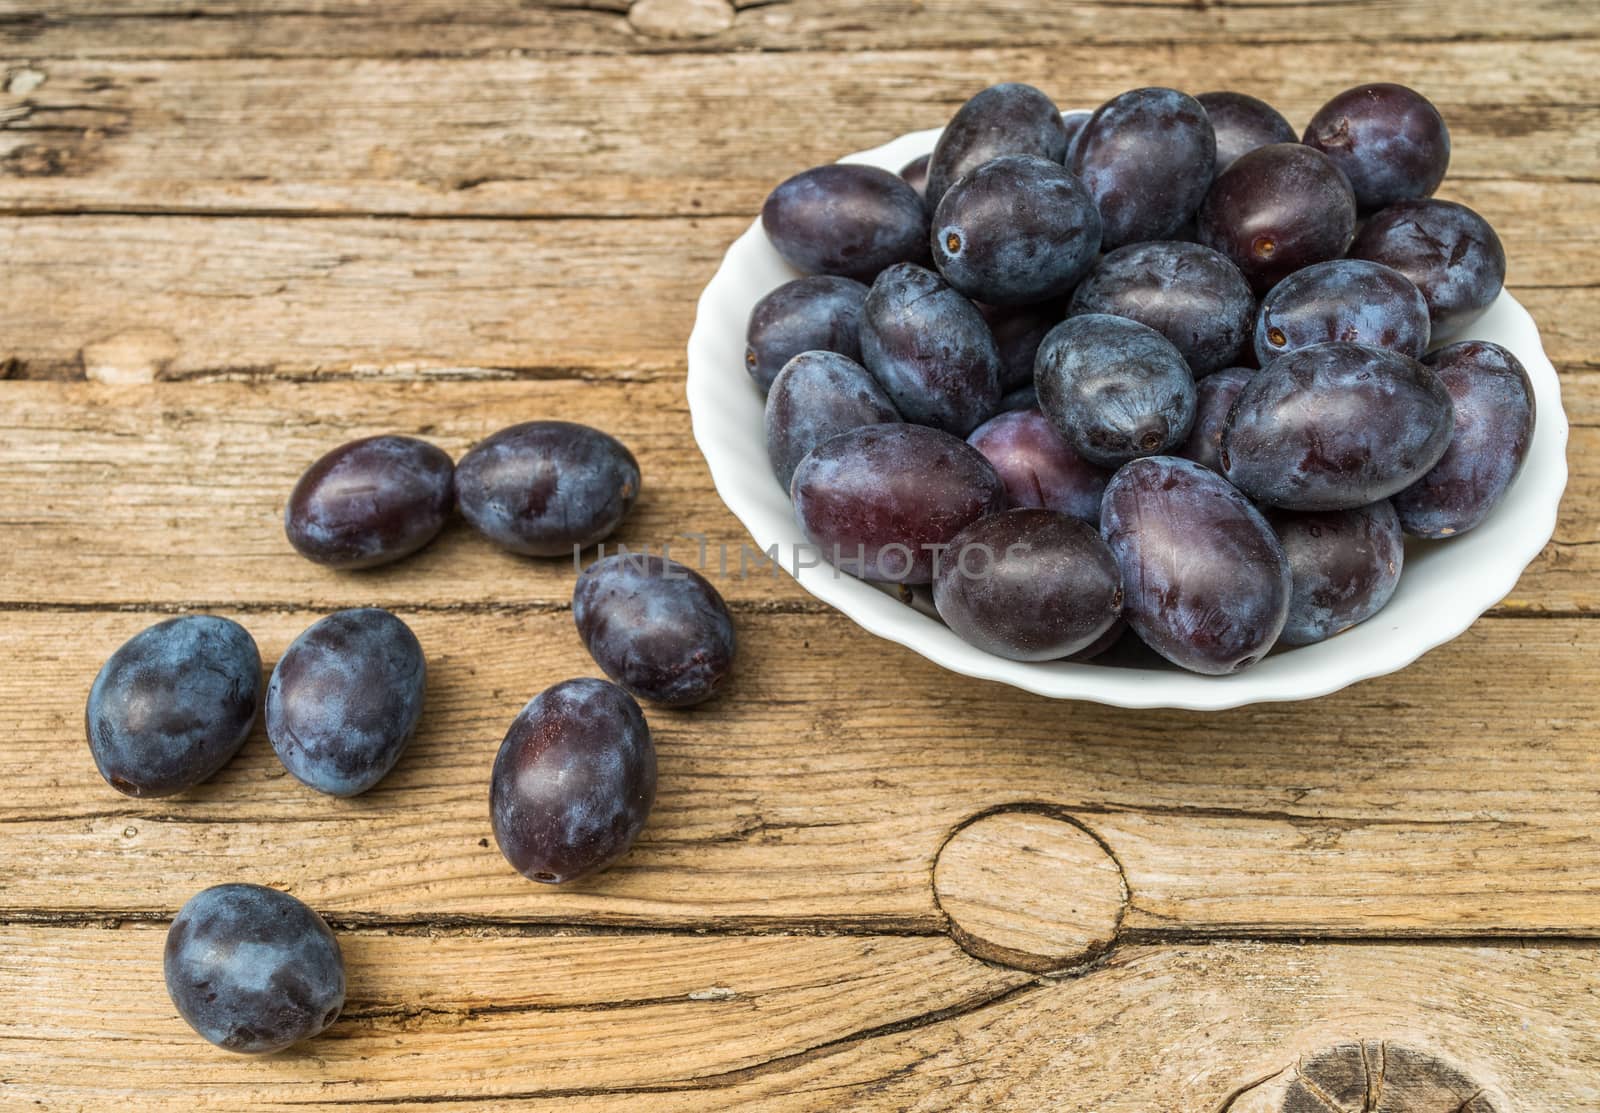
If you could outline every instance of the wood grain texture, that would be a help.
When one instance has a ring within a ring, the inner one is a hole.
[[[359,931],[341,936],[351,965],[351,1000],[345,1016],[306,1050],[264,1060],[225,1055],[186,1032],[161,990],[160,928],[5,928],[0,993],[22,1005],[0,1017],[1,1098],[59,1109],[414,1109],[420,1102],[486,1108],[515,1099],[518,1108],[693,1110],[1060,1110],[1064,1113],[1214,1113],[1236,1092],[1289,1069],[1300,1056],[1359,1034],[1413,1045],[1471,1066],[1474,1078],[1508,1096],[1502,1113],[1582,1112],[1600,1107],[1600,1040],[1592,1023],[1597,963],[1592,949],[1567,946],[1305,946],[1238,943],[1116,949],[1101,966],[1076,979],[1038,982],[970,960],[946,940],[770,938],[393,936]]]
[[[0,706],[17,709],[0,762],[10,792],[0,807],[0,918],[58,919],[98,915],[169,916],[197,889],[232,879],[277,885],[350,922],[462,920],[759,930],[943,931],[931,877],[940,846],[970,817],[1006,804],[1059,807],[1099,837],[1121,865],[1131,894],[1123,931],[1162,939],[1207,934],[1402,936],[1517,934],[1600,936],[1600,846],[1589,814],[1600,785],[1600,696],[1587,681],[1600,630],[1592,619],[1490,620],[1403,672],[1306,705],[1267,706],[1220,714],[1142,713],[1054,702],[951,675],[828,614],[741,612],[741,657],[729,692],[697,710],[648,712],[661,762],[657,806],[634,851],[602,876],[560,889],[520,881],[494,848],[487,813],[487,775],[505,728],[527,699],[551,682],[595,672],[565,613],[536,610],[401,610],[430,657],[429,700],[417,738],[393,773],[372,792],[347,801],[317,795],[286,776],[260,731],[214,781],[180,797],[143,801],[120,797],[99,780],[81,737],[84,693],[106,654],[153,618],[149,613],[64,610],[10,613],[0,635]],[[269,665],[317,613],[268,609],[240,613]]]
[[[1464,39],[1525,41],[1558,40],[1593,32],[1576,7],[1561,0],[1532,0],[1513,9],[1484,0],[1463,0],[1441,11],[1428,4],[1387,4],[1374,0],[1347,2],[1152,4],[1130,0],[1080,0],[1024,7],[1004,0],[854,0],[846,5],[819,0],[726,0],[736,14],[729,27],[705,20],[703,0],[675,18],[640,18],[628,0],[488,0],[464,7],[439,0],[410,0],[380,5],[354,0],[326,3],[102,0],[69,8],[13,4],[0,28],[0,56],[358,56],[501,53],[509,50],[557,54],[751,50],[849,53],[906,47],[966,49],[977,43],[1040,47],[1082,43],[1104,48],[1163,42],[1238,44],[1245,43],[1357,42],[1392,49],[1396,42]]]
[[[455,455],[502,426],[535,418],[559,418],[599,425],[627,443],[640,461],[644,481],[640,502],[612,541],[637,547],[671,545],[675,557],[706,569],[729,599],[749,607],[818,608],[792,580],[749,550],[745,577],[737,574],[749,535],[718,500],[693,442],[681,384],[674,376],[659,379],[492,382],[172,383],[155,387],[15,382],[4,385],[8,405],[0,411],[0,586],[0,605],[340,607],[346,605],[528,607],[569,605],[574,575],[573,561],[521,559],[497,549],[457,520],[430,548],[405,562],[368,573],[336,573],[298,558],[284,537],[280,515],[294,481],[318,456],[350,438],[388,432],[422,435]],[[1534,562],[1502,611],[1588,614],[1600,606],[1600,376],[1568,374],[1564,402],[1574,425],[1569,456],[1571,477],[1554,543]],[[689,533],[706,535],[706,559]]]

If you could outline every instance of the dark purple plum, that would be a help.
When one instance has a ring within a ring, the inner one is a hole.
[[[1272,510],[1267,518],[1277,533],[1290,563],[1293,585],[1288,617],[1280,639],[1283,645],[1296,646],[1318,643],[1370,618],[1385,606],[1397,588],[1403,565],[1404,538],[1394,508],[1387,500],[1349,510],[1314,512]]]
[[[869,283],[885,268],[898,262],[925,262],[928,258],[928,209],[915,189],[902,177],[881,168],[857,164],[831,164],[810,169],[783,182],[768,197],[762,210],[762,224],[770,241],[783,258],[802,273],[838,275]]]
[[[1005,487],[985,457],[961,439],[932,428],[906,424],[886,424],[860,428],[831,439],[810,453],[795,471],[791,486],[797,523],[825,560],[866,580],[916,585],[932,582],[934,554],[968,523],[1006,507]]]
[[[1350,180],[1361,211],[1372,211],[1396,202],[1431,196],[1444,178],[1450,157],[1450,135],[1442,116],[1429,100],[1408,87],[1390,83],[1376,83],[1351,88],[1333,98],[1314,115],[1303,136],[1304,143],[1329,155]]]
[[[1107,254],[1075,290],[1069,306],[1069,315],[1099,313],[1125,317],[1157,330],[1178,348],[1196,379],[1236,362],[1248,339],[1256,303],[1248,281],[1226,256],[1202,245],[1172,241],[1156,241],[1125,246]]]
[[[774,473],[786,491],[799,461],[815,447],[838,434],[864,425],[896,422],[900,418],[888,396],[862,365],[834,352],[817,351],[798,354],[781,372],[768,395],[764,420],[767,451]]]
[[[747,329],[746,367],[752,378],[765,393],[784,366],[799,353],[807,351],[831,351],[858,362],[861,358],[859,331],[860,316],[868,291],[866,286],[849,278],[817,275],[786,282],[760,300],[752,310]]]
[[[1214,131],[1216,143],[1215,173],[1220,174],[1240,157],[1260,147],[1277,143],[1294,143],[1298,137],[1293,127],[1280,113],[1265,102],[1242,93],[1221,91],[1200,94],[1195,98],[1205,109]]]
[[[905,165],[900,171],[900,176],[905,179],[920,196],[926,198],[926,188],[931,158],[931,154],[927,154],[918,157]]]
[[[1082,459],[1065,441],[1039,409],[1030,408],[1004,412],[978,428],[967,440],[989,460],[1005,487],[1009,506],[1045,508],[1098,524],[1102,494],[1111,472]]]
[[[933,259],[946,281],[966,296],[993,305],[1030,305],[1066,296],[1093,264],[1100,247],[1100,215],[1081,182],[1057,162],[1031,156],[1007,156],[987,162],[952,184],[938,205],[930,228]]]
[[[1098,638],[1088,646],[1072,654],[1068,659],[1075,662],[1086,662],[1095,660],[1107,652],[1121,640],[1128,630],[1126,620],[1120,617]],[[1118,574],[1120,579],[1120,569]]]
[[[628,449],[613,437],[587,426],[561,421],[533,421],[503,429],[478,444],[461,459],[456,472],[456,497],[463,516],[476,530],[503,548],[522,555],[545,556],[565,555],[604,539],[617,528],[640,494],[640,475],[637,463]]]
[[[992,334],[978,309],[936,273],[911,264],[899,264],[886,269],[872,286],[863,310],[861,333],[863,361],[905,421],[928,425],[963,437],[997,411],[1001,395],[999,354]]]
[[[1419,290],[1403,274],[1382,265],[1359,259],[1337,259],[1311,265],[1282,280],[1263,298],[1254,328],[1254,351],[1263,366],[1283,353],[1315,344],[1341,340],[1395,351],[1419,360],[1427,349],[1430,335],[1429,309]]]
[[[930,157],[926,194],[930,208],[936,206],[953,184],[987,162],[1007,155],[1026,155],[1047,159],[1059,165],[1065,156],[1068,135],[1061,114],[1048,96],[1033,86],[1019,83],[994,85],[977,93],[957,111],[941,134]]]
[[[1037,350],[1045,335],[1064,318],[1065,312],[1062,302],[1053,301],[1031,306],[1000,307],[977,303],[977,307],[989,326],[1001,361],[1001,389],[1009,394],[1023,387],[1032,388]]]
[[[1450,537],[1476,527],[1494,510],[1521,471],[1535,429],[1536,407],[1531,383],[1521,362],[1506,349],[1486,341],[1465,341],[1438,350],[1425,359],[1451,396],[1454,408],[1454,435],[1441,461],[1417,482],[1393,498],[1404,532],[1430,539]]]
[[[1221,473],[1220,450],[1222,432],[1234,402],[1247,381],[1256,373],[1253,368],[1233,367],[1224,369],[1206,377],[1197,384],[1196,416],[1188,438],[1179,450],[1178,455]]]
[[[1181,353],[1158,331],[1126,318],[1102,314],[1086,314],[1069,318],[1047,336],[1038,353],[1035,375],[1041,409],[1077,454],[1093,464],[1114,468],[1136,457],[1160,454],[1183,442],[1193,422],[1196,402],[1195,384]]]
[[[1170,457],[1136,459],[1119,470],[1107,486],[1100,528],[1120,567],[1125,592],[1124,615],[1138,637],[1172,663],[1201,674],[1220,675],[1236,672],[1258,661],[1275,644],[1287,618],[1291,587],[1290,565],[1276,534],[1248,499],[1215,472],[1191,461]]]
[[[1416,285],[1427,302],[1435,338],[1459,332],[1484,312],[1499,295],[1506,274],[1506,258],[1500,239],[1486,220],[1466,206],[1447,201],[1428,199],[1398,203],[1382,210],[1366,222],[1351,249],[1351,256],[1377,262],[1399,271]]]
[[[262,699],[261,661],[255,642],[241,625],[226,619],[202,614],[167,619],[134,635],[111,655],[92,684],[86,706],[86,736],[97,770],[112,787],[131,797],[159,797],[181,792],[210,778],[236,753],[251,731]]]
[[[1213,130],[1204,108],[1191,97],[1171,88],[1142,88],[1123,93],[1097,108],[1074,141],[1070,169],[1078,175],[1099,209],[1103,224],[1102,239],[1106,251],[1137,241],[1169,239],[1197,212],[1213,176],[1216,148]]]
[[[1322,152],[1292,142],[1263,146],[1242,156],[1216,178],[1198,212],[1197,231],[1200,242],[1228,256],[1260,294],[1293,272],[1314,263],[1343,256],[1354,238],[1356,215],[1354,195],[1342,171]]]
[[[589,565],[578,578],[573,597],[574,620],[580,636],[594,660],[608,676],[634,696],[675,708],[701,703],[715,695],[732,671],[736,645],[732,618],[719,592],[703,576],[676,561],[646,554],[621,553]]]
[[[1095,528],[1071,516],[1044,509],[1012,509],[974,522],[956,535],[942,560],[932,588],[937,609],[945,623],[967,642],[987,652],[1015,661],[1058,660],[1093,646],[1120,618],[1122,598],[1121,576],[1115,559]]]
[[[1228,479],[1257,502],[1286,509],[1309,510],[1353,509],[1393,496],[1426,474],[1447,450],[1452,433],[1452,406],[1449,394],[1435,373],[1411,358],[1392,351],[1339,342],[1301,348],[1281,356],[1251,377],[1236,399],[1221,440],[1221,462]]]
[[[999,408],[1000,412],[1004,413],[1022,409],[1031,409],[1038,408],[1037,389],[1031,382],[1014,390],[1003,397]]]
[[[1067,142],[1063,159],[1064,164],[1070,165],[1073,146],[1082,132],[1085,124],[1092,118],[1092,111],[1086,110],[1076,110],[1061,114]]]
[[[346,977],[342,955],[336,938],[318,914],[289,893],[257,885],[236,883],[210,887],[188,899],[167,932],[164,951],[164,977],[170,997],[185,1021],[202,1037],[225,1050],[248,1054],[273,1054],[319,1034],[337,1019],[345,1003]]]
[[[553,885],[602,869],[627,852],[645,824],[655,800],[657,776],[656,754],[648,726],[636,700],[621,688],[602,679],[572,679],[550,687],[530,701],[513,722],[497,754],[491,778],[490,801],[492,827],[499,848],[513,867],[532,880]]]
[[[371,789],[393,768],[411,739],[423,709],[426,685],[426,664],[423,650],[409,626],[389,612],[375,607],[340,611],[314,623],[289,646],[273,671],[265,698],[266,733],[285,768],[299,781],[320,792],[343,798]]]
[[[339,569],[363,569],[396,561],[426,546],[444,526],[453,504],[453,463],[446,453],[425,441],[403,436],[385,435],[349,442],[320,457],[297,481],[285,510],[285,531],[292,546],[302,555],[315,562]]]

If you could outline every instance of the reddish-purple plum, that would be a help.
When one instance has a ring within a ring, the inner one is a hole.
[[[866,580],[910,584],[931,583],[935,553],[968,523],[1006,508],[1005,487],[984,455],[959,438],[932,428],[907,424],[865,426],[833,438],[811,452],[796,470],[790,487],[797,521],[808,540],[819,549],[821,558]]]
[[[1531,383],[1521,362],[1508,350],[1487,341],[1465,341],[1438,350],[1424,360],[1438,376],[1454,403],[1454,433],[1449,447],[1438,463],[1420,480],[1395,496],[1394,504],[1406,533],[1435,540],[1456,535],[1478,526],[1499,503],[1522,469],[1536,423],[1536,407]]]
[[[641,482],[637,462],[627,448],[613,437],[587,426],[562,421],[534,421],[503,429],[478,444],[461,459],[455,476],[457,501],[464,519],[491,541],[517,554],[539,556],[565,555],[603,540],[617,528],[638,497]]]
[[[807,351],[832,351],[858,362],[861,357],[859,329],[861,311],[868,292],[866,286],[851,279],[834,276],[809,276],[783,284],[761,299],[753,309],[747,326],[746,370],[765,393],[783,367],[798,354]]]
[[[1233,367],[1224,369],[1206,377],[1197,384],[1196,416],[1188,438],[1179,450],[1178,455],[1221,473],[1220,450],[1222,433],[1233,404],[1246,383],[1256,372],[1253,368]]]
[[[1178,348],[1196,379],[1236,362],[1248,339],[1256,303],[1248,282],[1228,258],[1206,246],[1173,241],[1156,241],[1125,246],[1106,255],[1074,292],[1068,314],[1102,313],[1127,318],[1155,329]]]
[[[1196,404],[1195,382],[1179,350],[1155,329],[1125,318],[1101,314],[1086,314],[1069,318],[1047,335],[1038,353],[1035,375],[1040,407],[1077,454],[1092,463],[1114,468],[1136,457],[1160,454],[1182,443],[1191,428]]]
[[[904,178],[881,168],[857,164],[831,164],[810,169],[783,182],[766,198],[761,222],[770,241],[782,257],[802,273],[838,275],[869,283],[885,268],[897,262],[922,262],[928,260],[928,209],[915,189]]]
[[[1375,83],[1351,88],[1333,98],[1314,115],[1304,134],[1302,142],[1329,155],[1351,182],[1360,210],[1369,212],[1399,201],[1431,196],[1443,179],[1450,159],[1450,135],[1442,116],[1431,102],[1410,88],[1393,83]]]
[[[1315,344],[1340,340],[1394,350],[1419,360],[1429,345],[1430,325],[1428,307],[1421,293],[1403,274],[1382,265],[1359,259],[1340,259],[1322,262],[1300,270],[1281,281],[1263,298],[1254,329],[1254,350],[1263,367],[1282,353]]]
[[[1276,534],[1248,499],[1215,472],[1191,461],[1169,456],[1135,460],[1118,471],[1107,487],[1100,528],[1120,567],[1124,588],[1124,615],[1141,640],[1174,664],[1196,672],[1219,675],[1236,672],[1258,661],[1275,644],[1287,618],[1291,587],[1290,565]]]
[[[731,616],[719,592],[699,573],[675,561],[647,554],[619,553],[592,564],[579,576],[573,595],[573,618],[587,650],[609,677],[635,696],[668,706],[683,707],[701,703],[715,695],[732,671],[736,642]]]
[[[133,797],[159,797],[178,793],[212,777],[245,742],[256,719],[262,692],[261,662],[255,642],[242,625],[209,615],[189,615],[165,620],[134,635],[107,660],[90,688],[85,715],[87,742],[99,773],[114,789]]]
[[[993,159],[953,182],[938,204],[930,227],[933,258],[944,278],[963,295],[993,305],[1031,305],[1069,294],[1095,260],[1100,246],[1100,215],[1080,181],[1057,162],[1019,154]]]
[[[1216,142],[1215,174],[1220,174],[1240,157],[1260,147],[1276,143],[1292,143],[1298,140],[1297,134],[1285,118],[1267,103],[1242,93],[1223,91],[1200,94],[1195,98],[1205,109],[1214,131]]]
[[[775,475],[786,491],[796,466],[813,448],[838,434],[864,425],[896,422],[900,418],[888,396],[864,367],[846,357],[823,350],[798,354],[780,373],[768,397],[763,421],[769,459]]]
[[[1259,503],[1288,509],[1309,510],[1352,509],[1390,497],[1414,483],[1438,463],[1451,441],[1452,398],[1433,370],[1398,352],[1338,342],[1303,347],[1279,357],[1249,379],[1234,404],[1221,441],[1221,463],[1229,480]]]
[[[1198,241],[1226,255],[1260,294],[1288,275],[1314,263],[1343,256],[1354,236],[1356,220],[1355,196],[1343,172],[1323,152],[1293,142],[1262,146],[1240,157],[1214,181],[1197,215]]]
[[[928,425],[963,437],[997,411],[1001,395],[999,354],[992,334],[978,309],[936,273],[909,263],[886,268],[871,288],[863,310],[861,337],[864,362],[905,421]]]
[[[957,534],[942,559],[932,588],[939,616],[965,641],[989,653],[1019,661],[1043,661],[1064,658],[1094,645],[1121,616],[1122,590],[1118,565],[1096,528],[1070,516],[1043,509],[1011,509],[976,521]]]
[[[941,133],[929,161],[926,195],[930,208],[938,205],[948,189],[956,182],[989,161],[1002,156],[1029,155],[1061,164],[1067,149],[1067,132],[1061,115],[1049,97],[1035,87],[1017,82],[992,86],[977,93],[958,110]]]
[[[1353,257],[1370,260],[1396,269],[1416,285],[1427,302],[1435,338],[1456,333],[1481,315],[1498,298],[1506,273],[1506,258],[1499,236],[1480,215],[1463,205],[1431,198],[1397,203],[1375,214],[1364,225],[1350,252]]]
[[[1293,583],[1289,613],[1280,641],[1289,646],[1309,645],[1324,640],[1373,616],[1386,605],[1397,587],[1403,565],[1404,538],[1393,506],[1386,500],[1365,507],[1336,511],[1311,512],[1272,510],[1267,517],[1276,531],[1289,560]]]
[[[921,197],[926,197],[926,188],[931,158],[931,154],[924,154],[906,164],[900,171],[900,176],[906,180]]]
[[[609,681],[585,678],[565,681],[550,687],[530,701],[512,723],[494,762],[490,792],[491,823],[497,844],[509,863],[530,880],[551,884],[563,883],[604,868],[629,850],[645,824],[655,800],[657,776],[656,754],[647,722],[633,696]]]
[[[1097,524],[1104,486],[1112,473],[1083,459],[1068,445],[1041,411],[1034,407],[1001,413],[974,431],[967,441],[989,460],[1004,484],[1009,506],[1051,509]]]
[[[1191,97],[1169,88],[1143,88],[1125,92],[1096,109],[1073,143],[1070,169],[1081,178],[1102,217],[1102,241],[1106,251],[1137,241],[1170,239],[1196,212],[1213,177],[1216,148],[1214,133],[1204,108]]]
[[[411,437],[386,435],[349,442],[329,452],[312,464],[296,483],[285,510],[285,530],[292,547],[314,562],[341,569],[368,568],[398,560],[426,546],[443,528],[453,505],[453,463],[448,455],[431,444]]]

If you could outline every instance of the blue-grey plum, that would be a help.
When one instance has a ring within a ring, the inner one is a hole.
[[[1093,646],[1120,617],[1122,598],[1121,578],[1117,563],[1096,528],[1070,516],[1044,509],[1014,509],[978,520],[957,534],[942,559],[932,589],[940,618],[965,641],[989,653],[1023,662],[1061,659]]]
[[[1337,259],[1311,265],[1283,279],[1263,298],[1254,328],[1254,351],[1263,366],[1285,352],[1319,343],[1345,341],[1394,350],[1419,360],[1427,349],[1431,331],[1428,307],[1420,291],[1404,275],[1383,265],[1360,259]]]
[[[1005,486],[1009,506],[1051,509],[1097,524],[1104,487],[1111,473],[1079,456],[1037,407],[1004,412],[977,428],[967,442],[980,451],[991,464]]]
[[[1486,341],[1464,341],[1438,350],[1425,358],[1453,399],[1454,431],[1450,446],[1437,464],[1417,482],[1394,497],[1394,504],[1406,533],[1432,539],[1450,537],[1476,527],[1497,506],[1521,471],[1536,424],[1536,406],[1531,383],[1521,362],[1503,347]]]
[[[1001,361],[1001,387],[1008,395],[1024,387],[1032,388],[1037,350],[1044,337],[1065,317],[1065,304],[1057,300],[1029,306],[1003,307],[977,303],[977,307],[989,326]]]
[[[676,708],[701,703],[715,695],[732,671],[736,645],[732,618],[720,594],[702,575],[676,561],[647,554],[621,553],[589,565],[578,578],[573,597],[573,614],[578,633],[592,656],[609,677],[635,696]]]
[[[164,974],[169,996],[186,1022],[205,1039],[226,1050],[248,1054],[272,1054],[319,1034],[336,1020],[345,1004],[346,978],[339,944],[326,924],[313,910],[288,893],[258,885],[234,883],[207,888],[189,899],[176,916],[165,939]]]
[[[1019,387],[1002,397],[998,412],[1005,413],[1023,409],[1038,409],[1038,402],[1037,391],[1034,383],[1030,382]]]
[[[868,291],[866,286],[849,278],[818,275],[800,278],[780,286],[761,299],[753,309],[747,327],[746,369],[762,391],[767,391],[782,368],[797,355],[806,351],[833,351],[859,363],[861,356],[859,329],[861,311]]]
[[[1350,180],[1360,209],[1369,212],[1398,201],[1429,197],[1444,179],[1450,156],[1450,133],[1441,115],[1431,102],[1410,88],[1393,83],[1374,83],[1351,88],[1334,97],[1314,115],[1304,134],[1302,142],[1329,155]]]
[[[274,669],[265,697],[265,731],[284,766],[297,780],[320,792],[345,798],[370,790],[392,769],[410,741],[423,709],[426,685],[426,659],[416,636],[402,620],[384,609],[366,608],[339,611],[314,623],[289,646]]]
[[[863,366],[843,356],[821,351],[800,353],[783,369],[768,396],[764,417],[764,428],[769,460],[776,476],[786,491],[796,466],[813,448],[836,435],[864,425],[896,422],[901,418],[886,393]]]
[[[443,528],[453,505],[453,463],[446,453],[425,441],[403,436],[385,435],[349,442],[322,456],[303,474],[294,487],[285,510],[285,530],[292,547],[314,562],[341,569],[368,568],[398,560],[426,546]]]
[[[1205,109],[1214,131],[1216,143],[1215,173],[1220,174],[1241,156],[1260,147],[1276,143],[1294,143],[1299,138],[1291,125],[1278,111],[1259,99],[1238,92],[1221,91],[1200,94],[1195,98]]]
[[[906,180],[919,195],[925,198],[928,175],[931,158],[931,154],[925,154],[914,159],[903,167],[900,171],[900,176]]]
[[[953,184],[993,158],[1011,155],[1028,155],[1062,163],[1067,147],[1067,131],[1061,115],[1049,97],[1035,87],[1017,82],[992,86],[977,93],[957,111],[939,137],[929,163],[926,195],[930,208],[937,205]]]
[[[1107,254],[1073,293],[1068,314],[1102,313],[1128,318],[1157,330],[1178,348],[1196,379],[1236,362],[1248,339],[1255,310],[1254,294],[1242,274],[1226,256],[1203,245],[1171,241],[1156,241],[1125,246]]]
[[[857,164],[830,164],[802,172],[779,185],[767,198],[762,211],[762,224],[770,241],[787,262],[805,274],[839,275],[870,283],[882,269],[898,262],[925,262],[928,258],[928,209],[915,189],[903,177],[881,168]]]
[[[934,272],[911,264],[898,264],[885,270],[871,288],[863,310],[861,337],[864,363],[906,421],[934,427],[963,437],[997,411],[1001,395],[999,354],[992,334],[977,307]]]
[[[960,439],[936,429],[908,424],[888,424],[863,427],[834,437],[811,452],[796,469],[791,485],[796,519],[808,540],[837,568],[871,581],[923,584],[931,583],[935,553],[968,523],[1006,508],[1005,488],[994,469],[979,451]]]
[[[1099,252],[1101,217],[1079,179],[1056,162],[1028,155],[1015,155],[989,160],[952,184],[937,206],[931,225],[932,258],[947,281],[964,295],[993,305],[1028,305],[1066,296],[1088,270]]]
[[[1204,108],[1193,98],[1169,88],[1141,88],[1121,94],[1096,109],[1073,143],[1069,168],[1080,177],[1102,216],[1102,240],[1106,251],[1137,241],[1170,239],[1196,212],[1212,179],[1216,149],[1214,133]]]
[[[1196,416],[1188,438],[1179,450],[1178,455],[1221,473],[1220,448],[1223,430],[1235,399],[1256,370],[1245,367],[1233,367],[1224,369],[1206,377],[1197,384]]]
[[[1314,263],[1343,256],[1355,236],[1356,204],[1349,181],[1326,154],[1301,144],[1279,143],[1258,148],[1240,157],[1214,180],[1197,215],[1198,241],[1223,253],[1237,266],[1258,293],[1264,293],[1284,277]]]
[[[1427,302],[1435,338],[1455,334],[1482,314],[1497,299],[1505,279],[1506,257],[1500,239],[1486,220],[1465,205],[1430,198],[1397,203],[1375,214],[1363,226],[1350,251],[1352,256],[1384,264],[1402,273],[1418,287]]]
[[[1439,461],[1450,443],[1453,417],[1450,395],[1433,371],[1401,353],[1337,341],[1298,349],[1281,356],[1250,378],[1236,400],[1223,432],[1220,459],[1228,479],[1258,502],[1287,509],[1310,510],[1352,509],[1388,498],[1420,479]]]
[[[639,496],[641,479],[637,462],[627,448],[613,437],[587,426],[561,421],[533,421],[503,429],[478,444],[461,459],[456,472],[456,495],[463,516],[475,529],[500,546],[521,555],[546,556],[565,555],[604,539],[616,529]]]
[[[1074,315],[1050,332],[1039,349],[1036,366],[1036,383],[1041,409],[1076,453],[1093,464],[1114,468],[1136,457],[1164,453],[1184,441],[1193,421],[1196,402],[1195,383],[1179,350],[1155,329],[1125,318],[1102,314]]]
[[[242,626],[225,618],[191,615],[165,620],[134,635],[109,657],[92,684],[86,706],[86,736],[97,770],[112,787],[131,797],[159,797],[181,792],[211,777],[236,753],[251,732],[262,699],[261,661],[255,642]]]
[[[1062,162],[1070,167],[1073,147],[1088,121],[1092,118],[1093,113],[1089,110],[1075,110],[1061,114],[1067,142]]]
[[[512,723],[494,762],[490,793],[491,822],[498,846],[511,865],[531,880],[551,884],[563,883],[605,867],[627,852],[645,824],[655,800],[657,777],[656,755],[650,731],[636,700],[620,687],[602,679],[572,679],[550,687],[530,701]]]
[[[1404,538],[1393,506],[1386,500],[1355,509],[1317,512],[1274,510],[1267,514],[1287,554],[1292,574],[1293,586],[1288,617],[1280,639],[1283,645],[1296,646],[1317,643],[1370,618],[1385,606],[1397,588],[1404,561]]]
[[[1258,661],[1275,644],[1287,618],[1291,589],[1290,566],[1278,537],[1250,501],[1218,474],[1196,463],[1173,457],[1136,459],[1119,470],[1108,485],[1102,509],[1101,530],[1117,561],[1125,588],[1124,615],[1139,638],[1171,662],[1192,671],[1214,675],[1234,673]]]

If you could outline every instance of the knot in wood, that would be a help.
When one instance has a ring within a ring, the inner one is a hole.
[[[1486,1088],[1459,1068],[1431,1052],[1386,1040],[1366,1040],[1335,1045],[1303,1057],[1295,1066],[1243,1092],[1227,1105],[1225,1113],[1505,1113]]]
[[[941,849],[933,871],[934,896],[950,922],[951,936],[970,953],[982,959],[1035,972],[1057,971],[1081,964],[1106,950],[1112,943],[1129,899],[1121,867],[1091,833],[1067,818],[1022,811],[1007,811],[984,815],[958,830]]]
[[[688,39],[712,36],[733,27],[736,12],[730,0],[635,0],[628,12],[629,25],[638,33],[651,37],[669,39]]]

